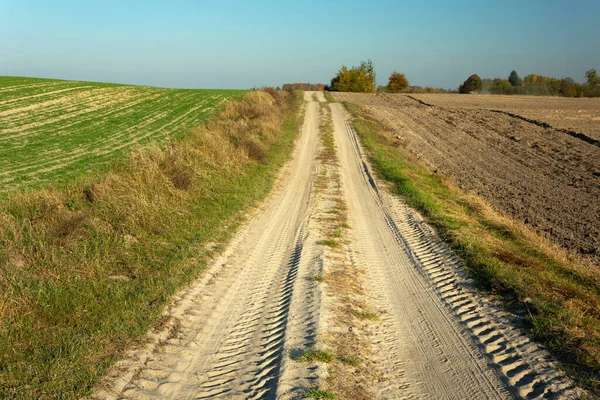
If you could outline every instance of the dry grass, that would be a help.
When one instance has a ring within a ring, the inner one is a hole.
[[[363,273],[349,262],[344,245],[347,240],[345,231],[350,228],[347,222],[347,209],[341,189],[337,157],[333,135],[333,126],[329,104],[322,104],[320,129],[321,147],[318,158],[323,164],[323,172],[316,183],[326,204],[320,217],[322,238],[321,244],[328,247],[325,253],[324,281],[333,303],[330,323],[333,328],[324,334],[323,343],[335,355],[329,362],[327,368],[329,376],[320,388],[340,399],[364,400],[377,398],[372,390],[373,383],[382,378],[374,359],[368,336],[370,327],[374,323],[363,285]]]
[[[249,92],[239,102],[229,103],[219,116],[191,132],[183,140],[141,150],[100,178],[82,178],[64,187],[14,194],[0,203],[0,397],[22,398],[45,397],[77,398],[87,395],[95,382],[122,351],[151,327],[169,296],[200,273],[210,256],[206,243],[223,243],[243,218],[244,210],[269,192],[277,170],[290,154],[298,127],[296,112],[300,100],[288,93],[270,90]]]

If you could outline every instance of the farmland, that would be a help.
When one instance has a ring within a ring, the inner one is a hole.
[[[166,89],[151,87],[16,77],[0,77],[0,193],[17,188],[37,187],[52,182],[66,181],[76,176],[98,170],[106,169],[114,160],[122,158],[136,148],[152,143],[178,138],[216,113],[230,100],[240,98],[245,91],[218,90]]]
[[[239,100],[231,101],[207,123],[193,128],[167,145],[138,148],[107,172],[73,179],[64,184],[25,191],[15,191],[0,200],[0,398],[80,398],[88,393],[109,365],[153,325],[170,296],[201,273],[210,259],[243,220],[249,208],[268,194],[279,169],[292,151],[296,134],[299,100],[287,92],[248,91]]]
[[[451,94],[413,94],[414,97],[427,103],[442,107],[498,110],[513,113],[531,119],[547,123],[556,128],[573,130],[587,135],[600,141],[600,98],[574,98],[533,96],[474,95],[470,96]]]
[[[585,128],[590,132],[600,132],[600,121],[581,116],[580,109],[595,113],[590,99],[547,99],[529,98],[527,108],[521,100],[498,96],[480,96],[418,95],[419,99],[438,106],[426,106],[405,95],[380,95],[340,93],[335,95],[338,101],[347,101],[364,106],[393,132],[398,143],[426,164],[432,171],[451,178],[463,189],[483,197],[497,209],[523,222],[567,249],[588,258],[595,264],[600,264],[599,246],[600,226],[598,219],[600,212],[600,147],[553,129],[546,129],[516,118],[482,109],[486,107],[518,110],[522,106],[529,118],[543,121],[548,114],[548,109],[561,109],[564,114],[573,115],[572,121],[581,121],[576,126]],[[543,106],[548,101],[553,102],[555,108]]]

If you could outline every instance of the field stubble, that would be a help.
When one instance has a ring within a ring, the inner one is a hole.
[[[476,109],[498,110],[513,113],[528,118],[548,123],[555,128],[572,130],[583,133],[595,139],[600,141],[600,98],[572,98],[541,96],[513,96],[491,95],[469,95],[443,94],[413,94],[412,96],[427,103],[442,107]]]

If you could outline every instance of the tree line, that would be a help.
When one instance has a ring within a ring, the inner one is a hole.
[[[330,85],[325,88],[329,91],[350,92],[362,92],[371,93],[378,92],[401,93],[430,93],[449,92],[446,90],[437,88],[416,86],[410,86],[409,82],[405,74],[395,71],[389,76],[387,85],[383,86],[376,86],[376,74],[374,66],[371,60],[362,61],[358,66],[354,66],[350,68],[344,65],[341,68],[331,81]]]
[[[586,82],[582,84],[575,81],[569,77],[561,79],[535,74],[531,74],[521,78],[514,69],[507,78],[486,78],[482,79],[476,74],[469,76],[459,87],[459,93],[481,93],[515,95],[543,95],[573,97],[600,97],[600,78],[595,69],[586,70]]]
[[[287,83],[283,85],[281,89],[287,91],[295,90],[314,91],[324,91],[326,87],[326,85],[318,83],[319,84],[303,83]]]
[[[535,74],[531,74],[521,78],[514,69],[507,78],[481,78],[476,74],[469,76],[458,88],[458,93],[479,93],[500,94],[543,95],[573,97],[600,97],[600,78],[595,69],[591,69],[586,72],[586,83],[582,84],[576,82],[570,77],[561,79]],[[362,92],[371,93],[378,92],[401,93],[451,93],[456,91],[429,87],[411,86],[405,74],[394,71],[388,78],[388,84],[376,87],[376,74],[374,65],[371,60],[361,61],[359,65],[348,68],[344,64],[331,81],[330,85],[326,86],[324,90],[346,92]]]

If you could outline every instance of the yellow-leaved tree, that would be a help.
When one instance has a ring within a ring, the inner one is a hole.
[[[344,64],[337,74],[332,80],[329,90],[333,91],[348,92],[375,92],[376,88],[376,73],[371,59],[366,61],[362,61],[358,67],[354,66],[348,69]]]
[[[395,93],[399,93],[409,87],[409,83],[405,75],[394,71],[390,76],[387,88],[389,92]]]

